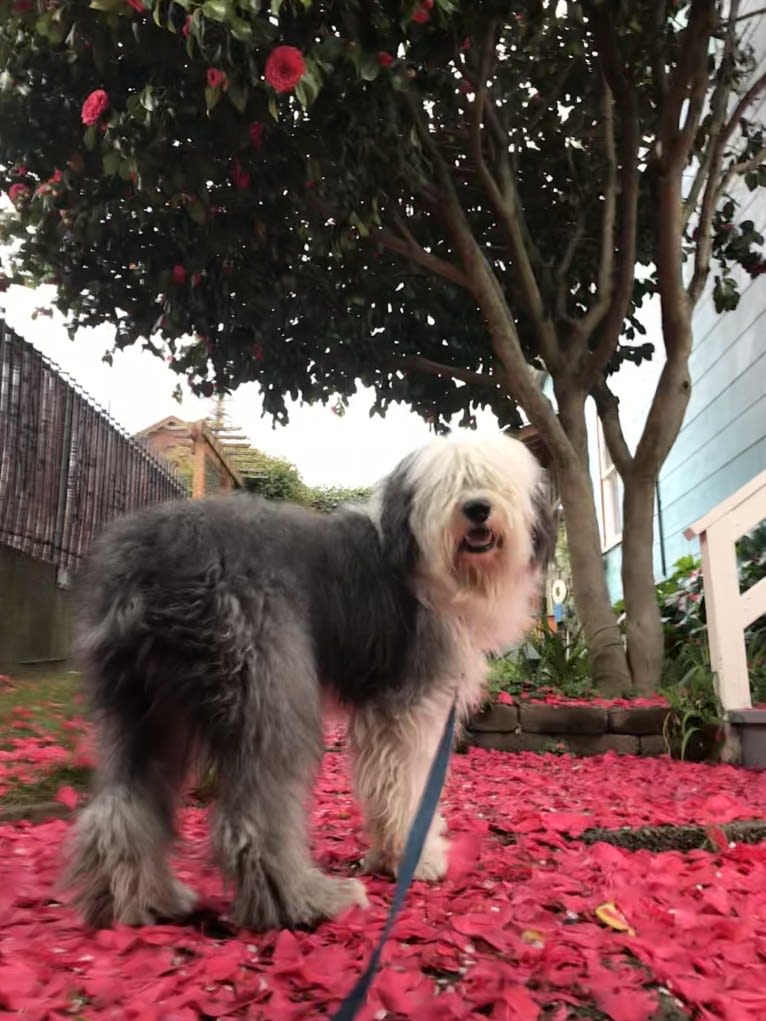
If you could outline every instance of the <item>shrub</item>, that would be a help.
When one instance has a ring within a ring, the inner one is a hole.
[[[501,691],[515,697],[532,698],[554,694],[572,698],[588,698],[594,695],[587,647],[579,628],[567,622],[552,630],[545,616],[520,649],[492,661],[489,674],[489,693],[495,698]]]
[[[318,510],[325,512],[329,512],[347,503],[358,503],[366,501],[371,496],[371,489],[366,487],[349,488],[334,486],[318,486],[309,489],[309,505]]]

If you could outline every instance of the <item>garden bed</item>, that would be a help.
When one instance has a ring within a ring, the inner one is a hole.
[[[476,716],[469,725],[467,739],[469,744],[486,749],[514,752],[567,752],[582,756],[603,754],[610,751],[619,754],[658,756],[668,752],[663,732],[670,708],[664,700],[656,699],[632,703],[626,700],[611,702],[596,700],[585,702],[566,701],[516,702],[502,695],[498,701]]]

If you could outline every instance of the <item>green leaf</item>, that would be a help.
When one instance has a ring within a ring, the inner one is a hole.
[[[198,225],[204,225],[207,221],[207,211],[202,203],[196,199],[187,204],[186,209],[191,220]]]
[[[279,112],[277,103],[275,97],[271,96],[269,100],[268,105],[268,109],[269,113],[275,122],[279,122]]]
[[[381,68],[376,54],[364,53],[358,63],[358,71],[362,79],[366,81],[374,81],[380,73]]]
[[[206,85],[204,92],[206,103],[206,105],[208,112],[212,111],[219,102],[222,96],[221,88],[212,88]]]
[[[117,173],[122,162],[122,156],[116,150],[112,149],[105,153],[102,158],[102,167],[103,173],[107,176],[113,176]]]
[[[242,42],[250,42],[253,37],[253,30],[251,24],[240,17],[232,16],[229,20],[229,26],[232,36]]]
[[[244,113],[247,105],[248,92],[246,88],[236,83],[230,83],[227,93],[227,97],[232,104],[240,113]]]
[[[141,105],[146,111],[151,112],[156,109],[156,103],[151,85],[148,83],[139,95],[139,101]]]
[[[202,14],[206,17],[221,22],[226,22],[232,15],[232,9],[229,0],[206,0],[201,8]]]
[[[304,85],[303,81],[300,81],[294,90],[294,95],[304,110],[308,105],[308,98],[307,91]]]
[[[116,12],[122,10],[124,7],[124,0],[91,0],[89,5],[91,9],[109,12]]]

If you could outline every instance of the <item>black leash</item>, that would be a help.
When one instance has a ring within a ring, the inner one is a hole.
[[[379,965],[381,953],[403,904],[417,867],[430,826],[437,809],[446,777],[454,734],[456,718],[456,704],[453,702],[418,808],[406,841],[392,901],[387,920],[365,970],[329,1021],[353,1021],[364,1002],[368,991]]]

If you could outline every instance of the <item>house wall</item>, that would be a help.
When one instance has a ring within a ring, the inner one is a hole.
[[[0,545],[0,673],[12,674],[20,668],[48,662],[64,663],[70,655],[72,607],[73,594],[71,589],[58,586],[58,568],[53,564],[39,561],[19,551]]]
[[[658,518],[655,514],[655,570],[658,578],[682,556],[699,552],[698,541],[687,542],[682,531],[766,467],[766,275],[752,280],[745,274],[738,273],[742,300],[735,311],[717,315],[711,298],[715,264],[707,291],[699,303],[693,319],[693,349],[690,361],[692,393],[682,430],[662,470],[659,487],[664,535],[664,562],[660,543]],[[625,366],[613,380],[613,388],[618,395],[627,441],[633,451],[642,430],[663,362],[656,356],[649,365]],[[762,189],[751,193],[741,184],[739,221],[753,220],[757,230],[766,235],[766,195]],[[605,551],[605,567],[610,594],[615,599],[621,598],[621,544]],[[766,70],[766,17],[754,18],[749,26],[750,41],[759,60],[756,75]],[[658,354],[662,349],[658,301],[651,304],[642,318]],[[591,441],[591,469],[599,503],[599,470],[595,407],[588,410]],[[766,100],[762,100],[756,111],[757,120],[766,120]],[[745,0],[741,12],[764,6],[754,0]]]

